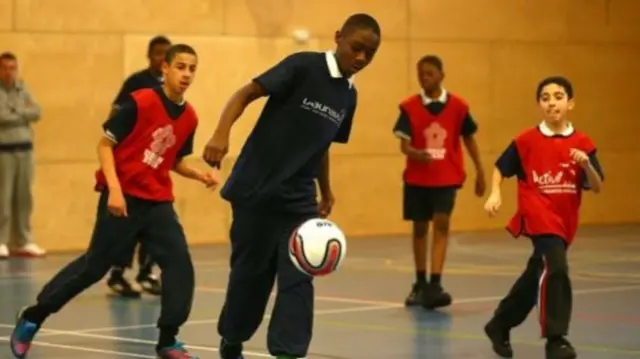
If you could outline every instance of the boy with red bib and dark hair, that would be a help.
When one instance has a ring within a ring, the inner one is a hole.
[[[596,155],[596,147],[588,136],[576,130],[568,120],[567,115],[574,106],[572,84],[564,77],[548,77],[538,85],[536,95],[544,120],[540,125],[526,130],[517,136],[497,161],[493,176],[491,193],[485,205],[485,210],[493,217],[501,207],[501,195],[500,186],[504,178],[517,177],[518,206],[516,213],[507,226],[507,230],[515,237],[524,236],[530,238],[533,245],[533,252],[523,273],[497,308],[492,319],[485,325],[485,331],[492,343],[494,351],[500,356],[510,358],[514,356],[510,341],[510,330],[523,322],[536,304],[539,309],[539,319],[543,337],[547,339],[546,359],[568,359],[577,358],[575,350],[566,338],[572,310],[572,290],[568,272],[567,251],[576,234],[583,188],[600,193],[604,176]]]
[[[158,322],[160,333],[156,350],[159,359],[193,359],[176,339],[178,331],[190,314],[194,289],[194,270],[184,233],[173,206],[174,196],[170,170],[184,177],[202,182],[208,187],[213,187],[218,183],[212,174],[200,172],[188,166],[182,159],[192,153],[194,136],[198,121],[195,109],[183,99],[183,95],[194,79],[197,66],[197,55],[191,46],[180,44],[169,48],[163,68],[165,82],[162,87],[135,91],[103,125],[104,133],[97,146],[101,169],[96,172],[96,190],[100,192],[93,235],[87,251],[60,271],[40,292],[35,305],[26,308],[20,313],[11,337],[11,348],[15,357],[21,359],[26,357],[37,332],[48,317],[62,309],[67,303],[101,279],[139,239],[144,240],[149,253],[162,270],[163,290],[161,312]]]
[[[403,219],[413,222],[413,248],[416,271],[416,280],[409,295],[404,302],[406,306],[421,305],[428,310],[451,305],[452,297],[442,289],[441,280],[446,254],[451,214],[454,208],[456,193],[462,186],[466,178],[463,160],[462,142],[466,146],[476,168],[475,194],[480,197],[484,195],[485,181],[477,144],[474,137],[477,130],[477,125],[471,116],[466,102],[458,96],[447,91],[441,86],[444,76],[442,60],[438,57],[430,55],[420,59],[417,65],[418,77],[422,90],[420,94],[409,97],[400,106],[400,115],[394,128],[394,134],[401,139],[401,152],[407,156],[406,165],[403,177],[404,181]],[[429,282],[426,277],[427,251],[428,253],[427,236],[429,222],[433,222],[433,238],[431,256],[431,274]]]

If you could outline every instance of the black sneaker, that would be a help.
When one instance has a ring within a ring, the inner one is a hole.
[[[422,306],[426,309],[431,310],[451,305],[452,299],[451,295],[443,290],[443,289],[440,285],[432,284],[428,284],[424,289]]]
[[[112,275],[109,279],[107,283],[108,287],[116,294],[122,297],[127,298],[137,298],[141,297],[141,292],[135,289],[131,283],[126,279],[122,276],[115,275],[117,276]]]
[[[417,306],[421,305],[423,300],[424,290],[428,283],[415,282],[412,286],[411,291],[405,300],[405,306]]]
[[[510,331],[501,327],[493,322],[491,321],[485,325],[484,330],[487,336],[490,340],[492,344],[492,348],[494,352],[498,355],[503,358],[512,358],[514,353],[512,347],[510,343]]]
[[[557,340],[548,340],[545,348],[546,354],[546,359],[572,359],[577,358],[577,354],[575,350],[571,344],[566,338],[561,338]]]
[[[162,293],[162,286],[160,280],[152,274],[147,275],[137,275],[136,281],[141,287],[144,291],[151,295],[160,296]]]
[[[245,359],[242,353],[243,349],[242,343],[238,344],[230,344],[226,342],[223,337],[220,342],[219,353],[221,359]]]

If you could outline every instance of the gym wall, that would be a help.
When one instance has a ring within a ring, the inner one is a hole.
[[[415,63],[423,54],[439,54],[445,62],[446,88],[466,98],[480,126],[478,139],[489,181],[493,161],[514,135],[539,121],[535,105],[535,85],[544,75],[563,74],[574,80],[578,105],[572,117],[577,127],[589,133],[597,143],[608,178],[601,196],[586,195],[582,223],[616,223],[640,221],[636,187],[640,152],[636,144],[640,123],[636,118],[637,86],[640,81],[640,2],[625,0],[261,0],[185,0],[177,1],[161,0],[0,0],[0,48],[17,53],[24,78],[43,108],[43,119],[37,126],[34,230],[37,240],[50,251],[84,249],[91,233],[97,196],[92,190],[94,169],[98,168],[95,147],[111,101],[126,75],[146,65],[145,54],[147,41],[156,34],[166,34],[175,42],[190,42],[200,54],[200,70],[187,98],[195,104],[201,119],[193,162],[206,169],[199,156],[218,119],[223,104],[234,90],[293,51],[332,49],[334,33],[350,13],[367,12],[379,19],[383,30],[383,43],[373,63],[358,76],[359,106],[351,144],[333,148],[332,181],[337,200],[333,217],[350,236],[406,234],[411,228],[401,221],[401,173],[404,161],[391,130],[398,113],[397,103],[417,90]],[[199,185],[176,178],[177,207],[191,243],[225,242],[230,220],[228,204]],[[453,230],[476,230],[503,227],[515,204],[513,180],[505,184],[503,209],[499,218],[489,220],[482,210],[483,200],[473,196],[473,170],[468,157],[469,180],[459,195]],[[260,109],[262,102],[252,105],[234,128],[230,155],[222,168],[226,176]],[[295,28],[309,29],[312,37],[307,44],[297,45],[290,36]]]

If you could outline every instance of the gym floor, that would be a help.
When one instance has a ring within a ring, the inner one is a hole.
[[[495,358],[481,330],[496,305],[523,269],[530,251],[530,244],[524,240],[512,240],[504,231],[475,233],[458,233],[453,236],[443,285],[454,296],[454,305],[436,313],[404,308],[403,301],[414,278],[409,240],[405,238],[381,238],[351,241],[347,260],[338,274],[317,280],[315,335],[308,359],[332,358],[365,359],[452,358],[456,359]],[[638,339],[640,290],[640,226],[583,227],[576,244],[569,255],[575,298],[570,338],[582,359],[640,358],[640,343]],[[159,311],[159,299],[150,297],[134,300],[111,298],[103,281],[83,294],[47,322],[39,335],[29,358],[66,359],[76,356],[95,359],[154,358],[153,349],[156,337],[155,321]],[[191,319],[182,329],[181,338],[203,359],[218,358],[216,320],[223,298],[227,274],[228,246],[195,247],[193,253],[197,268],[197,291]],[[42,284],[71,257],[60,255],[41,260],[12,260],[0,262],[0,340],[6,344],[17,309],[33,301]],[[517,358],[543,358],[543,346],[534,311],[525,323],[513,332],[512,339]],[[246,346],[246,358],[267,358],[265,332],[262,328]],[[3,344],[0,358],[11,358],[9,348]]]

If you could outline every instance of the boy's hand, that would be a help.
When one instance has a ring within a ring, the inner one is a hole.
[[[108,197],[107,208],[110,213],[117,217],[126,217],[128,216],[127,212],[126,203],[124,196],[121,190],[110,190]]]
[[[211,166],[219,169],[222,161],[224,157],[228,152],[229,144],[229,133],[225,131],[216,131],[209,141],[207,143],[204,149],[203,158],[207,164]]]
[[[427,151],[423,149],[424,150],[416,150],[412,152],[412,156],[411,157],[415,160],[421,162],[426,163],[431,161],[431,156]]]
[[[219,182],[216,175],[210,172],[206,172],[204,173],[200,173],[198,177],[199,177],[198,180],[205,184],[206,187],[211,189],[215,189]]]
[[[318,206],[319,214],[322,218],[325,218],[329,216],[332,210],[332,208],[335,203],[335,197],[331,194],[327,194],[329,195],[323,195],[320,202]]]
[[[491,216],[492,217],[496,215],[499,210],[501,206],[501,197],[500,193],[494,192],[489,196],[484,206],[485,211],[487,211],[490,217]]]
[[[573,148],[571,149],[570,150],[570,154],[574,161],[576,161],[581,167],[586,168],[590,165],[590,161],[588,155],[583,151]]]
[[[476,174],[475,191],[475,193],[477,197],[482,197],[485,195],[486,189],[486,182],[484,172],[480,171]]]

